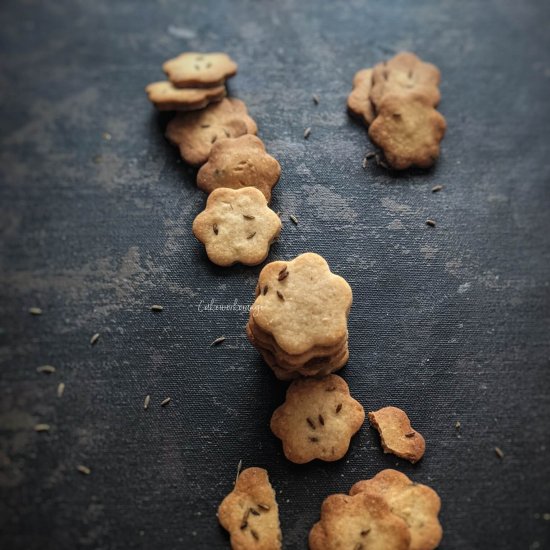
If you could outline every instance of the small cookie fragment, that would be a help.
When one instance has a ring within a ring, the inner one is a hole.
[[[212,147],[207,163],[202,166],[197,175],[197,186],[208,194],[215,189],[222,187],[237,189],[245,187],[257,187],[264,195],[269,203],[272,189],[280,179],[281,167],[277,160],[268,154],[262,141],[254,135],[248,134],[233,139],[216,142]]]
[[[166,137],[170,142],[179,147],[181,155],[186,162],[193,165],[201,165],[207,161],[214,143],[219,141],[237,137],[249,133],[255,134],[257,130],[255,122],[248,116],[246,107],[242,101],[234,99],[225,99],[210,105],[203,110],[190,112],[178,112],[174,118],[168,123],[166,130]]]
[[[402,410],[395,407],[389,406],[376,411],[368,413],[368,417],[371,424],[379,432],[382,446],[384,453],[390,453],[414,463],[421,459],[425,451],[425,441],[422,435],[411,427],[410,421],[406,413]]]
[[[374,492],[365,491],[352,496],[341,494],[332,495],[326,498],[322,505],[320,521],[314,525],[309,534],[309,550],[409,550],[411,536],[406,523],[400,518],[392,513],[384,498]]]
[[[218,52],[214,53],[187,52],[167,61],[163,65],[163,69],[169,79],[175,86],[180,88],[201,87],[212,87],[222,85],[226,79],[235,75],[237,71],[237,65],[227,54]]]
[[[353,496],[362,492],[375,492],[384,498],[393,513],[405,521],[409,528],[411,536],[410,550],[434,550],[440,544],[443,533],[438,517],[442,503],[437,493],[428,486],[412,482],[406,475],[392,469],[385,469],[369,480],[358,481],[351,489],[349,494]]]
[[[271,419],[271,429],[275,436],[282,440],[284,453],[287,459],[299,465],[317,458],[324,461],[335,461],[340,459],[347,453],[351,438],[360,428],[364,421],[365,415],[362,405],[351,397],[347,383],[338,375],[330,375],[324,378],[298,379],[291,384],[287,391],[285,403],[275,410]]]
[[[353,88],[347,99],[347,105],[350,112],[363,120],[368,125],[372,123],[376,115],[375,110],[370,98],[370,94],[372,86],[372,74],[373,70],[370,68],[359,70],[355,75],[353,81]]]
[[[280,550],[282,546],[282,538],[279,521],[278,508],[274,491],[269,481],[267,471],[261,468],[252,467],[242,471],[236,481],[233,491],[226,496],[218,508],[218,519],[223,528],[229,531],[231,546],[234,550]]]
[[[196,217],[193,223],[193,233],[205,246],[208,257],[214,263],[221,266],[230,266],[238,262],[247,265],[256,265],[264,261],[268,254],[270,246],[279,234],[282,226],[279,216],[267,206],[267,201],[262,192],[252,186],[236,190],[225,188],[215,189],[208,197],[205,210]]]
[[[145,89],[149,99],[159,111],[168,111],[172,110],[181,111],[191,111],[201,109],[214,102],[219,101],[224,98],[226,94],[226,90],[225,86],[220,86],[209,88],[178,88],[168,81],[162,81],[149,84]]]

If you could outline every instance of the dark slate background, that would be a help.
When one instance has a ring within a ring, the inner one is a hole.
[[[4,549],[227,549],[227,538],[214,516],[219,502],[231,488],[239,460],[268,469],[280,503],[285,549],[303,549],[324,497],[393,466],[440,492],[445,550],[550,548],[549,376],[550,342],[550,163],[550,4],[544,0],[320,2],[314,0],[252,1],[79,1],[4,0],[0,5],[1,247],[0,547]],[[191,224],[206,198],[194,185],[195,173],[162,138],[167,118],[157,116],[142,91],[146,83],[161,78],[160,62],[184,50],[227,51],[239,62],[239,75],[230,82],[230,94],[244,100],[259,126],[259,134],[284,169],[272,203],[285,220],[281,241],[272,248],[270,259],[287,259],[305,251],[317,251],[352,285],[355,299],[350,318],[351,359],[342,373],[367,411],[389,404],[405,408],[428,442],[426,457],[416,467],[381,452],[376,433],[365,425],[343,461],[299,466],[287,462],[269,427],[270,414],[283,400],[285,385],[277,382],[244,337],[244,323],[260,267],[220,269],[210,264],[191,233]],[[406,48],[439,65],[443,75],[441,111],[449,122],[440,160],[433,171],[391,175],[371,163],[364,171],[360,160],[371,147],[365,129],[348,118],[344,105],[354,72]],[[36,373],[34,368],[48,362],[59,369],[51,376]],[[229,311],[203,309],[210,302],[236,306]],[[50,423],[51,433],[34,433],[36,422]],[[87,478],[74,469],[79,463],[93,469]],[[41,318],[27,314],[32,305],[45,309]],[[59,381],[67,383],[64,397],[55,397]],[[223,334],[228,340],[212,349],[210,342]],[[95,331],[102,335],[95,348],[88,341]],[[149,411],[142,409],[145,394],[153,397]],[[154,302],[165,306],[161,314],[150,313]],[[168,395],[173,401],[164,409],[158,403]],[[425,226],[427,216],[437,221],[436,229]],[[505,452],[501,461],[493,451],[496,445]],[[302,138],[305,127],[313,128],[308,141]],[[435,184],[445,185],[441,193],[430,192]]]

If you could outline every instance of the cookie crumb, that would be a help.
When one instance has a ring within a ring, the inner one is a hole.
[[[308,139],[311,133],[311,128],[309,127],[307,128],[306,128],[303,135],[304,139]]]

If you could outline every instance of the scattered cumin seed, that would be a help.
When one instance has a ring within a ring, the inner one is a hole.
[[[43,311],[41,308],[37,307],[30,307],[28,310],[28,311],[31,315],[36,316],[42,315]]]
[[[256,234],[256,232],[255,232],[251,233],[251,234],[247,236],[247,240],[249,240],[253,238]]]
[[[248,220],[252,220],[255,219],[255,216],[246,214],[243,214],[243,217]]]
[[[171,401],[171,397],[166,397],[160,404],[160,406],[163,407],[167,406]]]
[[[432,193],[435,193],[440,191],[444,188],[443,187],[442,185],[437,185],[431,188]]]
[[[309,127],[307,128],[306,128],[303,135],[304,139],[308,139],[311,133],[311,128]]]
[[[319,441],[317,437],[309,437],[309,440],[312,442],[317,442]]]
[[[342,407],[342,403],[341,403],[337,405],[336,409],[336,413],[339,413],[341,411]]]
[[[213,226],[213,231],[215,235],[218,235],[219,231],[218,227],[216,223],[214,223]]]
[[[427,219],[425,223],[429,226],[431,227],[435,227],[436,226],[436,222],[435,221],[431,219]]]
[[[313,94],[312,96],[312,100],[315,105],[318,105],[320,101],[320,99],[318,95],[317,94]]]
[[[235,481],[234,485],[235,484],[236,484],[238,480],[242,467],[242,459],[240,459],[238,464],[237,467],[237,471]]]
[[[376,153],[372,151],[370,151],[366,153],[365,157],[368,161],[369,160],[373,158],[377,157]]]
[[[269,289],[268,285],[265,285],[262,292],[263,295],[266,295]]]
[[[91,469],[88,467],[84,465],[77,465],[76,470],[77,468],[77,471],[84,475],[90,475],[91,473]]]
[[[50,430],[50,425],[45,423],[39,423],[34,426],[34,430],[37,432],[45,432]]]
[[[110,141],[112,138],[111,134],[107,132],[105,132],[102,134],[102,138],[107,141]]]
[[[318,419],[321,425],[324,426],[325,423],[324,420],[323,416],[320,414],[319,413]]]
[[[57,394],[58,398],[61,398],[63,396],[65,388],[65,383],[61,382],[58,385],[57,390]]]
[[[148,409],[150,402],[150,395],[146,395],[146,396],[144,400],[143,408],[146,410]]]
[[[252,508],[249,509],[249,510],[252,515],[259,516],[260,514],[256,509]]]
[[[281,270],[278,275],[278,281],[280,281],[286,278],[289,274],[286,264]]]
[[[385,162],[386,161],[380,160],[379,165],[380,166],[385,169],[389,169],[389,165]]]
[[[47,374],[51,374],[55,372],[56,370],[57,369],[53,366],[51,365],[43,365],[36,368],[37,372]]]
[[[211,342],[210,347],[216,346],[220,344],[226,340],[226,337],[224,336],[220,336],[213,341]]]
[[[247,528],[248,524],[249,523],[245,520],[243,520],[240,526],[240,529],[243,530]]]
[[[260,503],[259,502],[258,506],[261,510],[268,511],[270,510],[270,506],[266,504]]]
[[[298,225],[298,220],[295,215],[290,214],[292,215],[289,215],[290,220],[296,225]]]
[[[217,135],[216,135],[212,137],[211,140],[211,144],[215,143],[217,139]]]
[[[457,429],[457,430],[461,428],[461,423],[462,422],[458,421],[455,424],[455,429]]]
[[[278,289],[277,291],[277,296],[283,301],[285,300],[284,296]]]
[[[503,459],[504,457],[504,453],[499,447],[495,447],[494,450],[496,454],[499,459]]]
[[[151,306],[151,311],[156,312],[162,312],[164,308],[163,307],[162,305],[156,305],[156,304]]]
[[[97,343],[100,337],[100,333],[96,333],[91,337],[90,341],[90,345],[93,346]]]
[[[411,432],[406,434],[405,433],[405,437],[410,438],[414,437],[416,434],[415,432]]]
[[[365,169],[367,168],[368,162],[367,158],[365,156],[362,161],[362,168]]]
[[[306,420],[310,427],[315,430],[316,428],[315,424],[314,423],[310,417],[309,416]]]
[[[253,529],[250,530],[252,531],[250,531],[254,539],[257,541],[259,540],[259,536],[257,532]]]

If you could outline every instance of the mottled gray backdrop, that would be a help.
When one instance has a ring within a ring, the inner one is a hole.
[[[303,549],[323,499],[386,467],[396,467],[417,481],[431,484],[441,495],[445,550],[550,548],[550,463],[549,459],[550,265],[550,4],[543,0],[317,2],[313,0],[254,1],[4,0],[0,7],[0,141],[1,313],[0,344],[0,548],[8,550],[167,548],[224,549],[229,541],[214,517],[218,503],[231,488],[238,463],[267,467],[278,497],[286,549]],[[230,82],[230,94],[245,100],[269,151],[281,162],[283,173],[272,206],[283,213],[284,229],[269,258],[286,259],[305,251],[317,251],[352,285],[355,299],[350,318],[351,358],[343,373],[355,396],[368,411],[390,403],[405,408],[428,442],[426,457],[416,467],[381,452],[377,434],[365,424],[343,461],[299,466],[287,462],[269,428],[270,414],[283,400],[285,385],[277,382],[245,339],[244,324],[260,267],[220,269],[210,264],[190,232],[193,219],[206,199],[194,184],[195,173],[162,138],[167,118],[156,114],[145,98],[144,85],[162,77],[160,62],[184,50],[227,51],[239,62],[239,74]],[[434,171],[391,175],[371,163],[364,171],[360,160],[371,147],[365,129],[348,118],[344,105],[354,72],[406,48],[441,67],[442,112],[449,122],[440,160]],[[38,365],[53,364],[58,371],[49,376],[34,371]],[[35,423],[50,423],[50,433],[34,433]],[[92,468],[89,477],[75,471],[78,463]],[[32,305],[45,310],[40,318],[27,314]],[[228,340],[212,349],[210,342],[223,334]],[[60,381],[67,385],[62,399],[55,395]],[[166,308],[158,315],[148,309],[157,302]],[[141,408],[146,393],[152,397],[150,410]],[[94,348],[88,342],[95,331],[102,334]],[[167,395],[173,399],[165,409],[158,405]],[[427,217],[437,220],[435,229],[424,225]]]

